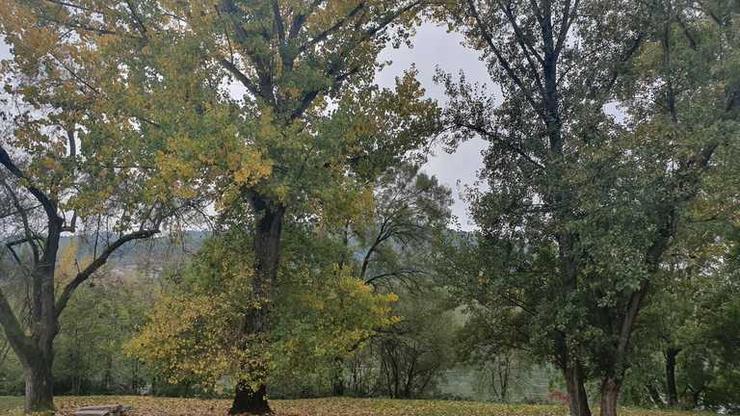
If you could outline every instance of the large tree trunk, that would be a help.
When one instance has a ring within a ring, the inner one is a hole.
[[[237,386],[234,400],[229,413],[234,414],[268,415],[272,413],[267,400],[265,384],[261,384],[257,390],[254,390],[246,384],[240,382]]]
[[[48,412],[53,411],[53,385],[51,359],[41,359],[30,362],[29,365],[24,366],[25,380],[25,413]]]
[[[676,406],[678,403],[678,397],[675,374],[676,358],[681,349],[674,348],[668,348],[665,354],[666,361],[665,362],[666,381],[667,403],[668,406]]]
[[[591,416],[591,413],[588,401],[587,393],[585,389],[583,374],[578,365],[573,365],[565,369],[564,373],[566,381],[566,386],[568,394],[568,399],[571,416]]]
[[[279,264],[282,229],[285,208],[281,206],[259,198],[254,198],[252,202],[257,216],[254,233],[254,275],[252,279],[252,292],[257,306],[251,309],[246,313],[244,331],[258,344],[265,340],[269,327],[269,319],[272,297],[272,290],[277,274]],[[267,387],[263,382],[256,390],[251,387],[249,382],[242,380],[237,384],[233,403],[229,414],[246,414],[263,415],[272,413],[267,401]],[[266,373],[266,364],[258,360],[249,367],[244,369],[247,374],[259,374],[262,378]]]
[[[600,414],[602,416],[617,416],[618,403],[621,387],[621,382],[611,377],[606,377],[603,381],[601,387]]]

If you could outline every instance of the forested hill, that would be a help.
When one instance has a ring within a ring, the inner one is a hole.
[[[209,231],[201,231],[191,230],[180,233],[159,235],[153,238],[126,243],[112,254],[107,263],[108,270],[123,272],[137,271],[141,273],[156,274],[160,273],[170,266],[182,265],[185,260],[195,254],[213,233]],[[70,250],[70,244],[76,244],[75,255],[78,261],[90,257],[104,249],[106,245],[115,239],[115,234],[109,234],[72,236],[62,237],[60,245],[62,251]],[[456,230],[448,230],[453,237],[447,241],[463,241],[472,238],[471,232]],[[362,247],[356,247],[353,256],[360,261],[366,253]],[[350,238],[349,244],[354,246],[355,240]],[[390,242],[392,246],[397,243]]]

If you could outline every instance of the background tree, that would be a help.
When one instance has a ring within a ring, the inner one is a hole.
[[[433,251],[432,245],[441,233],[445,232],[451,218],[450,207],[452,203],[451,191],[438,183],[437,179],[420,171],[420,165],[413,163],[404,163],[391,166],[378,178],[375,191],[373,219],[356,225],[353,229],[355,238],[350,247],[361,255],[358,275],[367,283],[375,286],[382,285],[383,281],[398,280],[410,282],[417,278],[421,278],[433,272],[424,266],[424,253]]]
[[[368,353],[363,355],[369,362],[369,366],[374,366],[377,359],[382,360],[392,354],[407,354],[400,350],[407,347],[409,343],[419,343],[418,348],[407,348],[417,359],[424,351],[434,349],[430,338],[421,339],[434,329],[429,326],[428,309],[442,310],[445,296],[431,286],[435,271],[430,266],[435,255],[435,244],[450,222],[451,191],[438,183],[437,179],[420,171],[420,163],[427,156],[421,152],[405,161],[387,166],[386,171],[379,171],[373,181],[374,191],[372,211],[363,216],[347,217],[344,211],[336,221],[341,225],[338,234],[346,247],[339,264],[352,270],[367,284],[371,285],[377,293],[403,293],[402,299],[395,308],[395,313],[401,317],[402,323],[377,334]],[[431,376],[424,387],[419,389],[412,380],[403,384],[397,376],[383,381],[387,391],[394,395],[417,395],[431,385]],[[342,395],[345,388],[345,375],[351,372],[342,360],[336,359],[333,394]],[[420,300],[425,295],[440,301],[426,308]],[[449,360],[443,359],[429,373],[438,373]],[[395,380],[396,388],[387,387],[387,380]],[[352,394],[370,394],[370,389],[363,389]],[[420,327],[410,328],[415,324],[407,323],[407,319],[418,323]],[[446,351],[446,346],[441,345],[437,352]],[[407,373],[404,369],[396,368],[394,371]],[[444,335],[450,335],[454,329],[450,328]],[[356,367],[358,360],[354,360],[352,366]],[[410,372],[422,369],[418,366]],[[401,385],[409,385],[405,390]]]

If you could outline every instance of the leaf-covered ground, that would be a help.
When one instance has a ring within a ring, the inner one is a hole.
[[[8,413],[12,410],[22,405],[24,400],[20,397],[14,397],[0,396],[0,415],[4,415]]]
[[[566,406],[559,405],[514,405],[457,401],[409,400],[331,398],[318,399],[290,400],[276,400],[271,403],[278,416],[563,416],[567,414]],[[230,403],[228,400],[210,400],[124,396],[93,396],[89,397],[56,397],[56,404],[59,409],[56,415],[71,416],[77,407],[87,405],[112,404],[122,404],[134,407],[131,416],[178,416],[225,415]],[[662,411],[639,409],[622,409],[622,416],[686,416],[697,413]],[[17,398],[0,397],[0,412],[1,416],[20,414],[21,399]]]

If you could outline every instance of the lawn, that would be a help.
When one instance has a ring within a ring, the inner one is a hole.
[[[568,413],[566,407],[561,405],[513,405],[458,401],[363,399],[338,398],[290,400],[274,400],[272,405],[278,416],[514,416],[564,416]],[[133,406],[131,416],[170,416],[225,415],[230,403],[228,400],[212,400],[159,398],[128,396],[95,396],[91,397],[56,397],[56,404],[59,409],[58,415],[71,416],[75,408],[85,405],[104,404],[121,404]],[[638,409],[622,409],[622,416],[686,416],[696,413],[682,412],[672,412]],[[20,414],[22,403],[20,398],[0,397],[0,416]]]

